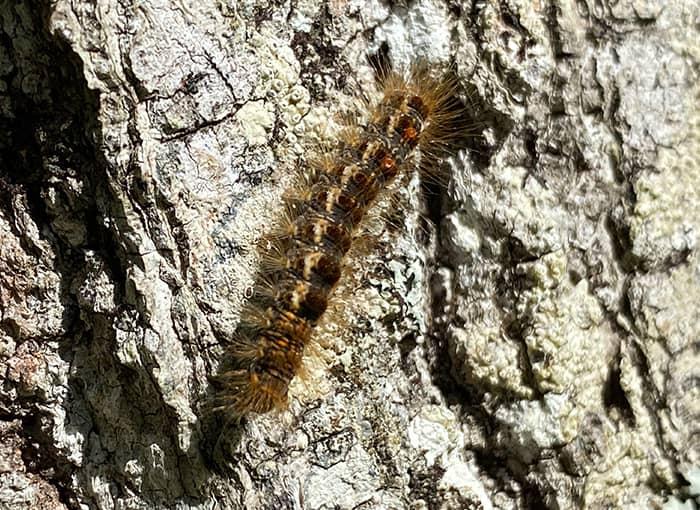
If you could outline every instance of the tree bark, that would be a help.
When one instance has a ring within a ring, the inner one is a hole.
[[[0,508],[232,509],[692,508],[700,493],[700,261],[697,253],[700,228],[700,4],[694,0],[405,1],[176,1],[0,1]],[[366,56],[385,56],[400,70],[419,60],[457,75],[460,97],[468,107],[468,134],[445,163],[440,184],[415,177],[371,226],[373,246],[355,250],[318,337],[319,351],[306,379],[294,382],[288,410],[209,428],[205,407],[226,342],[231,339],[260,259],[256,241],[276,221],[290,178],[315,144],[331,142],[340,118],[356,108],[358,91],[371,91],[372,73]]]

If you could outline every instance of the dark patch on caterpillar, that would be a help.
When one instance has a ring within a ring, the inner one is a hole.
[[[234,338],[230,341],[218,373],[212,380],[215,391],[208,407],[226,428],[249,413],[263,413],[286,406],[289,384],[298,372],[315,327],[325,312],[344,267],[346,254],[350,250],[368,212],[397,179],[404,179],[416,169],[431,179],[439,179],[439,161],[464,134],[464,106],[457,98],[457,79],[447,72],[436,77],[426,64],[417,64],[405,73],[390,72],[382,64],[375,67],[381,95],[380,101],[365,100],[363,118],[350,124],[339,133],[334,146],[307,163],[294,195],[286,198],[286,215],[272,233],[263,238],[263,262],[256,277],[254,291],[243,312]]]

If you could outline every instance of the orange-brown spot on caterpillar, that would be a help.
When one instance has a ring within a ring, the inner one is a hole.
[[[387,155],[385,155],[382,159],[380,165],[383,170],[388,170],[392,169],[395,165],[395,161],[391,156]]]
[[[390,182],[397,174],[398,170],[395,159],[391,155],[386,152],[382,150],[378,152],[377,157],[378,164],[381,174],[386,182]]]
[[[406,143],[408,143],[412,145],[416,143],[418,136],[418,132],[413,126],[409,126],[404,129],[401,134],[402,140]]]

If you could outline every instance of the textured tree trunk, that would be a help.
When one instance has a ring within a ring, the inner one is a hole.
[[[700,4],[695,0],[390,1],[232,0],[186,2],[110,0],[0,1],[0,508],[231,509],[691,508],[700,493],[700,190]],[[334,127],[373,80],[366,56],[380,54],[402,69],[420,59],[456,73],[469,114],[470,136],[451,152],[440,184],[413,179],[372,226],[373,246],[355,251],[317,340],[321,354],[304,382],[294,383],[288,410],[209,428],[203,405],[259,263],[256,241],[279,216],[281,198],[310,146],[333,140]]]

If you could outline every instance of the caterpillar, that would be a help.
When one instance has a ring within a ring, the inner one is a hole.
[[[214,379],[216,389],[211,403],[213,409],[224,412],[233,419],[252,413],[265,413],[286,404],[289,384],[300,369],[304,352],[340,278],[344,260],[368,212],[397,179],[417,168],[427,175],[434,175],[438,161],[459,134],[460,104],[456,97],[457,82],[448,72],[435,77],[426,64],[416,64],[406,72],[378,72],[379,101],[363,100],[357,120],[349,124],[338,133],[336,143],[308,162],[295,195],[287,198],[285,216],[263,243],[263,261],[256,278],[255,289],[244,310],[235,337],[227,348],[219,373]]]

